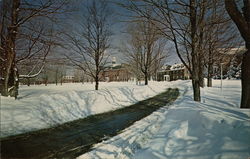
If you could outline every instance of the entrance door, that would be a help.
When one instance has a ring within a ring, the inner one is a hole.
[[[170,81],[170,76],[168,75],[164,75],[164,81]]]

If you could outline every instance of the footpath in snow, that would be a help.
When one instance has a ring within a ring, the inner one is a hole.
[[[131,82],[114,82],[108,83],[100,82],[100,90],[96,91],[94,90],[94,84],[87,83],[83,84],[78,83],[58,85],[50,85],[46,86],[42,85],[38,86],[21,86],[17,101],[16,99],[5,97],[1,97],[0,114],[1,129],[0,137],[4,137],[8,136],[55,126],[56,125],[75,120],[80,118],[84,118],[90,115],[106,112],[128,106],[137,102],[156,95],[164,91],[172,85],[172,83],[164,82],[149,82],[148,86],[143,85],[139,86]]]
[[[220,81],[214,81],[214,87],[210,88],[205,88],[201,90],[202,102],[198,103],[192,100],[192,89],[190,81],[179,81],[171,82],[171,85],[178,87],[181,92],[181,96],[177,100],[170,108],[164,107],[126,129],[121,134],[95,145],[92,151],[78,157],[78,159],[93,159],[97,158],[108,159],[117,158],[124,159],[128,158],[145,159],[204,159],[247,159],[250,155],[250,110],[244,109],[239,109],[241,90],[241,85],[240,81],[224,81],[223,83],[223,90],[219,89]]]

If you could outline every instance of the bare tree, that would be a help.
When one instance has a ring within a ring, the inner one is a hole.
[[[194,96],[194,101],[200,101],[200,75],[202,71],[202,63],[203,59],[201,46],[203,38],[203,31],[204,19],[207,2],[206,0],[201,0],[197,2],[196,0],[191,0],[187,1],[181,0],[171,1],[167,1],[159,0],[161,1],[151,0],[143,0],[144,4],[137,4],[131,0],[129,5],[125,5],[125,7],[134,12],[139,16],[149,18],[153,18],[140,7],[146,5],[153,7],[154,14],[157,15],[152,20],[160,26],[159,29],[164,36],[173,43],[176,52],[178,56],[182,62],[187,68],[191,74]]]
[[[57,86],[60,81],[61,85],[62,85],[63,76],[64,76],[66,71],[65,71],[67,64],[66,60],[68,59],[65,59],[54,57],[55,58],[47,59],[47,64],[50,64],[49,68],[46,69],[49,69],[51,72],[53,77],[54,77],[52,81],[54,83],[55,83]]]
[[[161,63],[166,57],[166,52],[164,52],[164,48],[166,43],[164,39],[162,37],[159,31],[156,26],[152,23],[151,19],[147,18],[141,18],[132,24],[128,29],[128,33],[130,34],[130,38],[127,46],[126,53],[129,62],[134,68],[138,75],[140,75],[139,71],[143,74],[145,82],[145,85],[148,85],[148,80],[150,76],[154,71],[154,67],[156,63]]]
[[[75,81],[80,83],[80,81],[83,85],[84,83],[84,81],[85,79],[83,70],[81,69],[76,68],[74,72],[74,80],[77,80]]]
[[[131,39],[129,37],[129,39],[124,45],[123,43],[123,47],[120,48],[122,53],[124,53],[125,57],[124,60],[128,65],[127,64],[126,68],[133,76],[136,82],[136,85],[139,85],[142,78],[143,78],[143,74],[140,68],[139,62],[138,62],[140,58],[140,52],[139,47],[140,45],[136,43]]]
[[[129,71],[134,77],[137,85],[140,84],[141,79],[143,78],[143,74],[141,70],[139,62],[140,60],[140,45],[137,43],[133,41],[135,40],[130,39],[127,44],[124,44],[125,48],[122,48],[121,52],[125,53],[125,61],[128,63],[127,68]]]
[[[220,64],[224,62],[223,60],[225,57],[229,57],[229,52],[233,50],[231,49],[240,45],[241,41],[239,38],[238,34],[229,18],[225,15],[226,11],[224,7],[224,3],[222,1],[218,0],[212,0],[210,4],[208,10],[210,15],[205,18],[204,39],[203,45],[204,55],[204,61],[205,65],[207,68],[207,85],[208,87],[212,87],[213,68],[214,65],[219,63]]]
[[[107,1],[98,1],[98,3],[94,0],[90,4],[84,3],[86,6],[86,11],[83,16],[80,23],[75,24],[80,27],[75,30],[71,35],[69,34],[65,35],[70,43],[69,46],[72,51],[65,55],[71,62],[73,65],[77,66],[85,72],[88,76],[92,77],[95,81],[95,90],[98,90],[100,74],[104,69],[108,59],[107,49],[111,47],[109,43],[111,34],[110,27],[110,19],[109,19],[112,15],[107,5]]]
[[[242,37],[245,41],[245,45],[247,50],[243,55],[242,66],[242,91],[241,104],[241,108],[250,108],[250,0],[243,0],[243,5],[244,5],[241,11],[238,8],[237,4],[235,0],[225,0],[225,3],[226,9],[229,15],[238,28]]]
[[[212,15],[210,10],[212,7],[213,2],[206,0],[177,0],[173,1],[163,0],[143,0],[139,2],[137,1],[129,0],[129,2],[121,4],[118,4],[122,6],[133,12],[135,17],[151,18],[151,19],[165,37],[167,39],[172,43],[178,56],[182,62],[191,74],[193,90],[193,96],[195,101],[201,101],[200,92],[200,86],[203,86],[205,59],[205,52],[204,48],[205,40],[206,19]],[[148,13],[144,10],[145,6],[152,7],[153,12],[156,16],[153,17]]]
[[[17,0],[4,0],[0,2],[1,8],[1,18],[0,22],[1,38],[1,48],[0,46],[1,54],[1,70],[0,74],[1,78],[1,95],[6,96],[11,95],[9,96],[17,97],[18,93],[18,83],[19,79],[18,66],[18,62],[24,61],[25,59],[29,59],[37,53],[41,55],[43,53],[42,63],[50,51],[52,43],[50,39],[46,39],[44,35],[40,36],[44,33],[42,29],[38,30],[31,27],[28,23],[30,24],[36,20],[41,22],[43,18],[53,22],[54,18],[53,15],[60,13],[62,8],[66,2],[66,0],[57,0],[53,1],[51,0],[41,1],[37,0],[33,1]],[[33,77],[41,72],[42,68],[38,72],[31,75],[23,75],[22,78],[28,78]],[[21,50],[20,46],[22,46],[17,44],[19,39],[23,47],[25,45],[29,47]],[[25,39],[26,43],[21,40],[20,39]],[[38,48],[38,44],[43,47]]]

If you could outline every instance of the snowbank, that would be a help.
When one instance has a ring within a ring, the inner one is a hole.
[[[214,81],[214,88],[205,88],[201,90],[202,98],[202,103],[192,102],[192,93],[191,82],[181,81],[172,82],[172,87],[176,86],[180,89],[182,94],[174,104],[168,110],[165,106],[144,119],[137,122],[122,133],[108,140],[94,146],[93,151],[82,155],[77,159],[87,159],[102,158],[106,159],[117,158],[124,159],[128,158],[147,159],[166,159],[164,158],[181,159],[242,159],[250,157],[250,110],[239,109],[241,89],[240,81],[223,81],[223,89],[219,89],[220,81]]]
[[[139,86],[134,83],[128,82],[113,82],[109,83],[100,83],[100,90],[96,91],[94,90],[94,84],[87,83],[83,84],[78,83],[74,84],[53,85],[43,86],[45,85],[37,86],[20,86],[20,94],[17,100],[6,97],[1,97],[0,117],[1,125],[1,137],[5,137],[11,135],[18,134],[39,129],[51,127],[55,125],[85,117],[90,115],[113,110],[136,103],[136,102],[153,96],[163,91],[171,85],[171,83],[163,82],[149,82],[149,86]]]

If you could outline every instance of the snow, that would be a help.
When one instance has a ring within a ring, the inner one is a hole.
[[[182,64],[175,64],[171,66],[170,70],[180,70],[185,68],[184,64],[180,63]]]
[[[213,81],[214,87],[210,88],[205,88],[201,90],[202,100],[201,104],[192,100],[192,92],[191,81],[179,81],[171,82],[171,87],[178,87],[182,95],[168,108],[168,106],[162,108],[143,119],[138,121],[118,135],[100,143],[95,145],[93,150],[78,157],[78,159],[86,159],[103,158],[107,159],[117,158],[124,159],[128,158],[143,159],[193,159],[247,159],[250,155],[250,110],[244,109],[239,109],[241,90],[241,84],[239,80],[224,80],[222,90],[220,87],[220,81]]]
[[[42,85],[30,86],[20,86],[20,92],[17,100],[7,97],[1,97],[0,115],[1,127],[1,133],[0,137],[4,137],[44,128],[50,127],[70,121],[86,117],[90,115],[109,111],[128,106],[139,101],[150,97],[162,92],[169,87],[170,83],[154,82],[149,82],[148,86],[143,85],[139,86],[134,83],[128,82],[116,82],[108,83],[100,82],[100,90],[96,91],[94,90],[94,84],[87,83],[83,84],[78,83],[58,85],[50,85],[46,86]]]
[[[49,127],[95,114],[117,109],[127,106],[160,93],[170,87],[175,88],[179,88],[181,95],[172,105],[163,107],[141,120],[136,122],[131,126],[127,128],[117,135],[94,146],[93,150],[78,157],[78,159],[90,159],[101,158],[110,159],[114,158],[159,159],[163,158],[176,159],[180,158],[191,159],[240,159],[250,157],[250,110],[244,109],[239,109],[241,90],[241,80],[223,80],[223,89],[220,88],[220,80],[213,80],[214,87],[201,89],[201,94],[202,98],[201,103],[194,102],[192,98],[192,92],[191,81],[179,81],[169,82],[150,82],[148,86],[139,86],[134,83],[128,82],[120,82],[100,83],[100,91],[93,90],[95,84],[70,84],[41,86],[20,86],[20,94],[17,100],[7,97],[1,97],[1,137],[17,134]]]

